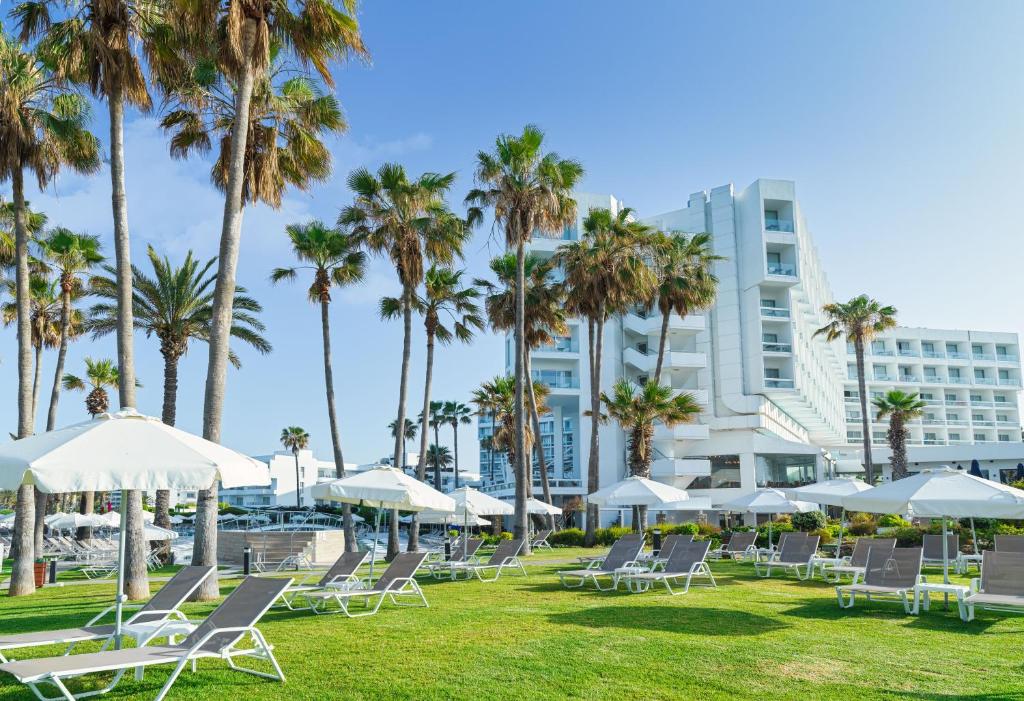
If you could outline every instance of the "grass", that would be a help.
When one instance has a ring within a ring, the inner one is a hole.
[[[529,577],[504,577],[496,583],[422,581],[431,608],[399,610],[386,605],[377,616],[355,620],[275,609],[260,624],[289,678],[286,685],[228,672],[221,663],[201,662],[199,674],[183,674],[170,698],[343,699],[696,698],[809,698],[907,699],[1024,698],[1024,618],[982,611],[974,623],[961,623],[954,607],[944,612],[940,600],[919,617],[904,615],[901,605],[877,602],[842,611],[837,607],[833,588],[819,581],[799,582],[792,578],[757,579],[750,563],[713,563],[719,589],[694,588],[686,595],[608,593],[562,589],[554,573],[582,551],[565,549],[528,558]],[[0,598],[0,633],[81,624],[110,601],[112,586],[103,584],[51,588],[22,599]],[[108,699],[151,699],[168,672],[153,668],[143,682],[125,681]],[[0,701],[27,698],[27,691],[0,674]],[[195,617],[212,609],[211,604],[190,604],[185,609]],[[60,652],[39,647],[23,656]],[[224,593],[239,581],[222,581]]]

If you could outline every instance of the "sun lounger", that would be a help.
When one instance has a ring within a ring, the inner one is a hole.
[[[414,606],[420,604],[400,602],[396,597],[410,597],[418,599],[425,608],[429,605],[414,576],[426,556],[426,553],[399,553],[375,582],[371,583],[367,582],[361,587],[341,589],[327,589],[299,594],[299,597],[306,599],[311,610],[317,614],[334,613],[341,612],[350,618],[376,614],[384,600],[388,599],[397,606]],[[350,603],[353,598],[362,600],[366,610],[350,611]],[[338,608],[333,610],[330,606],[333,601]]]
[[[599,564],[610,554],[611,550],[609,552],[598,555],[589,555],[576,557],[578,562],[592,567],[595,563]],[[631,533],[620,537],[613,546],[623,541],[628,542],[636,541],[642,550],[644,542],[645,534],[637,533]]]
[[[1000,551],[984,551],[981,573],[981,577],[972,579],[969,592],[960,605],[961,618],[966,621],[974,620],[975,607],[979,606],[986,610],[1024,612],[1024,553]]]
[[[458,573],[465,573],[467,578],[477,577],[480,581],[487,582],[496,581],[506,569],[517,570],[524,576],[528,576],[525,568],[518,557],[524,543],[523,539],[500,540],[489,561],[478,563],[451,563],[453,567],[453,579],[457,577]]]
[[[1004,535],[998,534],[994,536],[995,552],[1005,552],[1024,553],[1024,536],[1020,535]]]
[[[28,685],[39,698],[46,699],[39,687],[47,685],[54,685],[68,701],[108,692],[116,686],[127,671],[157,665],[174,665],[173,671],[156,696],[156,701],[163,700],[186,665],[201,659],[224,659],[231,669],[284,682],[284,675],[267,642],[255,625],[272,604],[291,583],[291,579],[267,579],[248,577],[179,645],[140,647],[64,656],[23,660],[0,665],[0,672],[11,674],[20,682]],[[73,694],[65,684],[71,678],[104,672],[116,672],[113,680],[103,689]],[[234,660],[246,656],[265,660],[273,666],[273,674],[240,666]],[[252,647],[240,648],[236,647],[247,634],[252,638]]]
[[[174,575],[153,597],[128,619],[123,624],[124,631],[142,642],[150,640],[164,622],[170,619],[185,620],[185,616],[178,609],[209,575],[214,571],[214,567],[190,566],[184,568]],[[69,654],[77,643],[85,641],[104,641],[104,647],[113,642],[115,631],[114,624],[101,624],[97,623],[116,609],[110,606],[79,628],[0,635],[0,662],[8,662],[5,651],[38,646],[68,644],[64,654]]]
[[[901,600],[907,613],[913,613],[912,598],[916,586],[921,580],[922,548],[895,548],[890,552],[872,547],[869,553],[862,582],[860,575],[856,575],[853,584],[836,586],[837,599],[841,608],[852,608],[855,604],[855,596],[859,593],[864,594],[869,601],[876,597],[895,597]],[[844,593],[850,597],[844,601]]]
[[[925,534],[922,541],[923,549],[923,564],[942,566],[944,562],[942,536],[941,534]],[[959,536],[956,534],[947,534],[947,548],[948,550],[947,559],[950,566],[954,566],[959,554]]]
[[[822,578],[833,583],[838,583],[843,576],[849,576],[855,579],[858,575],[863,576],[870,551],[878,549],[890,554],[896,543],[896,538],[880,539],[863,537],[865,538],[858,538],[851,555],[841,559],[840,563],[826,562],[821,565]]]
[[[728,541],[722,543],[720,547],[710,552],[709,556],[715,559],[720,559],[726,557],[734,559],[742,559],[748,557],[754,557],[756,554],[756,548],[755,544],[758,533],[755,531],[744,532],[742,531],[732,533]]]
[[[694,536],[691,534],[671,534],[664,537],[658,552],[645,553],[643,552],[638,556],[637,561],[653,570],[662,565],[668,560],[676,544],[683,543],[693,542]]]
[[[427,569],[431,575],[438,579],[445,578],[456,579],[457,565],[477,563],[476,554],[483,543],[483,539],[471,538],[463,540],[463,545],[452,552],[450,561],[435,562],[426,564]]]
[[[768,560],[772,560],[777,559],[781,550],[786,542],[791,539],[801,539],[807,537],[807,533],[800,531],[784,531],[779,534],[778,544],[771,544],[766,548],[757,548],[758,559],[763,556]]]
[[[585,569],[562,571],[558,573],[562,585],[567,588],[576,588],[583,587],[588,581],[593,583],[596,589],[604,591],[616,588],[623,569],[631,567],[642,569],[636,562],[643,546],[643,537],[638,535],[622,536],[615,542],[607,555],[602,560],[595,560]],[[607,587],[602,586],[601,578],[611,578],[611,585]]]
[[[450,542],[450,546],[448,552],[451,555],[447,557],[443,541],[436,549],[428,550],[426,562],[442,562],[447,560],[453,558],[456,551],[460,546],[463,539],[460,535]]]
[[[537,531],[534,536],[531,542],[531,548],[536,549],[545,548],[550,550],[552,547],[547,540],[551,535],[553,531],[550,529],[544,529],[546,530]]]
[[[710,545],[710,541],[680,541],[675,544],[661,571],[623,575],[623,579],[631,591],[638,592],[646,591],[657,582],[662,583],[670,595],[687,593],[693,576],[706,576],[710,582],[704,586],[717,587],[716,583],[706,560]],[[682,590],[673,590],[672,583],[678,585],[680,580],[684,580]]]
[[[365,551],[343,553],[327,571],[314,584],[312,580],[315,574],[309,575],[283,592],[280,598],[281,604],[290,610],[305,610],[306,606],[296,606],[296,599],[303,593],[335,588],[350,588],[358,585],[360,580],[357,575],[358,568],[365,562],[369,553]]]
[[[805,537],[792,537],[788,538],[775,559],[765,562],[755,562],[755,572],[758,576],[770,577],[773,569],[793,570],[799,580],[805,580],[810,577],[812,570],[812,558],[816,555],[819,542],[819,536],[807,536]],[[801,567],[805,568],[801,575]]]

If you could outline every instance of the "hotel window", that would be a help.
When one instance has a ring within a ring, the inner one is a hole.
[[[976,355],[983,354],[984,350],[982,345],[978,344],[972,344],[972,353]]]
[[[845,389],[844,392],[844,398],[851,399],[859,399],[859,390],[853,390]]]
[[[960,433],[955,432],[951,432],[950,434],[949,432],[949,440],[952,441],[959,441],[961,438]]]
[[[970,394],[970,400],[973,402],[979,402],[983,401],[982,395],[978,394]]]
[[[1007,370],[999,370],[998,373],[998,378],[1001,380],[1009,380],[1010,378],[1009,371]]]
[[[947,420],[950,421],[959,421],[959,414],[955,412],[947,412]]]
[[[935,352],[934,348],[934,344],[931,342],[922,342],[922,351],[926,353],[933,353]]]
[[[873,440],[878,441],[884,441],[886,438],[886,432],[882,431],[874,431],[872,434]]]
[[[924,367],[924,377],[927,379],[936,380],[938,377],[937,372],[935,367]]]
[[[983,442],[987,439],[985,439],[985,434],[981,433],[974,433],[973,436],[975,441],[982,442]]]
[[[958,344],[954,343],[946,343],[945,349],[947,353],[958,353]]]
[[[959,368],[949,368],[949,376],[951,380],[956,379],[960,379],[961,375]]]
[[[994,395],[994,402],[1001,403],[1007,403],[1006,396],[1007,395]]]
[[[776,308],[776,301],[773,299],[769,299],[761,298],[761,307],[768,308]]]
[[[774,344],[778,342],[778,335],[774,333],[763,333],[762,338],[763,342],[768,343]]]
[[[928,442],[929,441],[937,441],[937,434],[932,432],[924,432],[924,441]]]
[[[769,269],[778,269],[781,265],[781,257],[780,253],[776,252],[767,252],[767,261]]]
[[[999,434],[998,439],[1001,442],[1010,442],[1011,438],[1010,435],[1006,434]]]
[[[1000,422],[1008,422],[1009,420],[1008,415],[1006,414],[996,414],[996,420]]]
[[[909,341],[897,341],[897,349],[901,352],[908,352],[912,350],[911,345]]]
[[[777,368],[765,368],[764,373],[764,377],[767,379],[781,379],[780,370]]]
[[[920,395],[920,399],[926,401],[935,399],[932,393],[922,392]]]
[[[710,476],[703,476],[695,478],[690,484],[688,489],[706,489],[737,488],[741,487],[740,474],[740,460],[738,455],[718,455],[709,457],[711,465]]]
[[[973,413],[972,416],[972,421],[982,421],[985,419],[984,418],[983,414],[977,413]]]
[[[949,402],[953,402],[957,401],[957,396],[954,394],[950,393],[946,393],[945,396],[945,401]]]
[[[872,352],[876,353],[885,351],[885,345],[884,341],[872,341],[871,348]]]
[[[975,368],[974,375],[975,379],[985,379],[986,375],[984,369]]]
[[[848,440],[862,440],[862,432],[858,430],[847,430],[847,436]]]
[[[1004,345],[996,345],[996,354],[1000,356],[1004,356],[1008,355],[1008,347]]]
[[[936,419],[936,415],[933,413],[926,413],[923,417],[927,420],[932,421]]]

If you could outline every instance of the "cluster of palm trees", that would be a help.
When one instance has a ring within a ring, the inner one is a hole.
[[[219,441],[228,364],[233,361],[228,342],[236,330],[237,270],[244,205],[258,201],[277,206],[287,187],[306,188],[330,175],[330,156],[322,137],[345,129],[328,66],[334,61],[367,55],[355,16],[355,1],[305,0],[271,3],[159,0],[25,0],[9,12],[18,37],[0,32],[0,181],[11,181],[13,320],[18,332],[18,438],[32,434],[35,409],[33,359],[32,263],[29,251],[34,224],[25,199],[25,176],[45,186],[64,168],[92,174],[100,168],[100,142],[89,130],[90,104],[86,94],[107,105],[114,258],[109,299],[116,313],[109,328],[117,338],[118,402],[121,407],[135,407],[134,333],[136,298],[130,248],[123,131],[126,108],[152,111],[155,93],[166,108],[162,123],[171,135],[170,152],[178,158],[219,148],[211,177],[225,197],[219,254],[202,339],[209,344],[203,419],[204,438]],[[32,524],[36,521],[36,493],[25,485],[17,493],[15,563],[9,591],[14,596],[33,592]],[[140,492],[128,491],[126,592],[131,599],[148,595]],[[216,484],[199,493],[194,564],[216,564]],[[219,591],[215,575],[200,588],[199,599],[215,599]],[[181,351],[168,342],[164,360],[172,367]],[[74,319],[66,314],[65,338],[74,334]]]

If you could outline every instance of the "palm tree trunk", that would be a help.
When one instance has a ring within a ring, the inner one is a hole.
[[[454,489],[460,489],[459,476],[458,453],[458,425],[457,421],[452,424],[453,432],[453,456],[454,460],[453,464],[454,476]]]
[[[514,334],[515,356],[515,388],[514,409],[515,431],[514,439],[515,447],[515,474],[516,478],[514,524],[513,534],[516,539],[522,539],[524,543],[524,554],[529,554],[528,542],[527,483],[533,478],[529,472],[526,451],[525,428],[525,384],[528,380],[524,377],[525,339],[525,256],[523,235],[516,237],[515,329]],[[526,231],[526,236],[533,232]]]
[[[242,65],[236,90],[234,121],[232,125],[223,219],[218,261],[218,272],[213,294],[208,365],[204,401],[203,435],[208,440],[219,442],[220,438],[227,372],[230,334],[233,318],[233,304],[235,291],[243,209],[244,164],[248,135],[251,100],[256,77],[250,61],[256,41],[257,25],[255,20],[246,18],[242,32]],[[208,566],[217,564],[217,483],[198,494],[193,564]],[[215,570],[201,585],[194,598],[201,601],[219,598],[218,576]]]
[[[864,461],[867,483],[873,485],[874,481],[872,454],[872,438],[869,426],[868,410],[864,355],[864,342],[862,337],[856,336],[854,340],[860,404],[862,415],[862,422]]]
[[[593,329],[595,333],[591,385],[591,425],[590,448],[588,459],[588,494],[597,491],[600,479],[599,442],[600,404],[600,384],[603,342],[604,306],[601,302],[598,306],[598,315],[594,322]],[[592,546],[596,530],[599,526],[599,512],[597,506],[588,504],[587,509],[587,539]]]
[[[492,480],[494,479],[494,446],[493,442],[496,429],[496,412],[492,409],[491,414],[491,433],[488,439],[488,462],[490,475]]]
[[[150,594],[147,565],[146,561],[149,551],[149,542],[144,539],[143,529],[144,525],[142,514],[143,494],[141,490],[124,490],[121,499],[128,499],[125,528],[126,534],[126,551],[125,594],[129,600],[140,600],[149,598]]]
[[[591,390],[595,384],[594,377],[595,359],[596,327],[595,320],[588,317],[588,367],[590,375]],[[586,508],[584,545],[588,547],[594,547],[596,539],[596,530],[598,526],[597,517],[597,511],[592,509],[588,503]],[[588,489],[590,485],[590,477],[589,456],[588,459]],[[590,401],[593,403],[593,396]]]
[[[432,374],[435,340],[433,331],[428,328],[426,334],[426,363],[421,428],[420,453],[417,468],[417,479],[425,482],[427,448],[429,431],[428,427],[430,399],[432,384]],[[418,542],[419,528],[418,515],[414,514],[409,529],[408,552],[415,552],[418,548]],[[440,489],[439,484],[435,484],[435,488]]]
[[[321,314],[323,345],[325,382],[329,423],[332,441],[333,455],[336,469],[335,475],[338,479],[345,477],[345,471],[343,454],[337,418],[333,372],[329,315],[329,302],[321,299]],[[342,504],[342,523],[346,551],[354,552],[359,548],[356,541],[350,504]]]
[[[91,491],[81,491],[79,512],[84,515],[93,513],[95,504],[95,493]],[[84,526],[77,529],[76,538],[80,540],[87,540],[92,538],[93,530],[90,526]]]
[[[411,354],[412,326],[412,306],[413,290],[406,284],[403,290],[402,302],[403,310],[403,351],[399,393],[399,402],[396,423],[395,439],[393,455],[393,464],[397,466],[401,458],[405,422],[408,379]],[[387,560],[392,560],[399,552],[399,523],[397,510],[393,510],[389,522],[389,533],[387,551]]]
[[[302,488],[300,474],[299,452],[297,448],[292,451],[293,452],[295,467],[296,500],[296,507],[301,510],[302,506],[302,502],[301,498],[302,494]]]
[[[178,385],[178,365],[180,357],[172,348],[170,343],[161,342],[161,350],[164,361],[164,375],[162,413],[162,422],[170,426],[176,425],[176,400]],[[169,510],[170,506],[170,490],[157,490],[156,496],[154,525],[167,529],[171,527]]]
[[[551,500],[550,486],[542,443],[539,416],[532,378],[532,366],[529,353],[527,353],[525,360],[526,377],[530,378],[527,385],[527,395],[533,428],[535,449],[541,478],[541,484],[544,501],[550,504]],[[547,528],[554,529],[554,516],[548,513],[545,518]]]
[[[890,439],[892,476],[893,481],[903,479],[907,477],[906,437],[906,429],[902,416],[898,414],[891,414],[890,421],[889,437]]]
[[[434,435],[435,439],[434,444],[435,448],[434,463],[434,467],[435,489],[441,491],[442,487],[440,463],[439,424],[435,424],[434,429]]]
[[[667,344],[667,336],[670,317],[672,310],[671,309],[663,313],[661,329],[659,341],[659,347],[654,379],[656,383],[661,384],[660,379],[663,367],[663,363]]]
[[[41,338],[39,345],[34,348],[34,366],[32,390],[32,405],[31,414],[33,426],[34,426],[38,404],[38,400],[41,376],[41,364],[43,349]]]
[[[69,340],[69,334],[71,322],[71,287],[65,284],[62,288],[62,300],[60,340],[47,418],[46,430],[51,431],[56,427],[57,411],[61,388],[61,381],[63,376]]]
[[[47,507],[49,499],[49,495],[36,489],[34,494],[35,504],[35,517],[33,533],[33,547],[36,558],[41,557],[43,553],[44,544],[43,540],[45,527],[45,519],[47,512]]]

